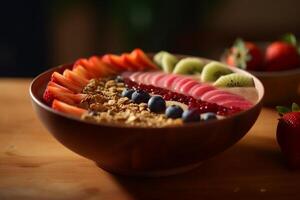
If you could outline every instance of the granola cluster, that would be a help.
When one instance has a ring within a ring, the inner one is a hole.
[[[145,103],[136,104],[126,97],[122,97],[121,94],[125,87],[125,83],[116,81],[113,77],[110,78],[92,79],[88,85],[84,88],[83,93],[88,94],[86,98],[82,100],[81,105],[90,111],[90,112],[82,116],[83,119],[88,120],[99,122],[104,122],[115,123],[119,124],[122,123],[128,126],[155,127],[174,126],[182,124],[182,119],[172,119],[168,118],[163,114],[159,114],[151,112]]]

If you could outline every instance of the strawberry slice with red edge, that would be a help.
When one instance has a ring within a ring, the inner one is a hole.
[[[89,62],[93,64],[94,64],[95,67],[100,71],[102,71],[104,77],[105,76],[109,76],[115,74],[119,73],[118,72],[118,70],[111,65],[107,64],[104,62],[103,62],[101,57],[97,56],[92,56],[89,58]]]
[[[132,54],[125,53],[121,55],[121,58],[124,64],[130,66],[130,70],[131,69],[135,71],[143,71],[145,67],[140,63],[138,62],[137,61],[132,55]]]
[[[77,65],[83,66],[88,72],[92,73],[95,78],[101,77],[103,76],[105,72],[104,73],[103,69],[96,67],[95,64],[94,64],[87,59],[83,58],[81,58],[76,61],[74,65],[76,66]]]
[[[87,112],[87,110],[74,106],[68,104],[63,102],[56,99],[55,99],[52,104],[52,107],[53,109],[64,113],[67,114],[80,117],[86,112]]]
[[[48,85],[44,93],[43,97],[46,102],[46,103],[51,104],[54,99],[57,99],[66,103],[73,105],[79,104],[82,99],[86,97],[86,94],[76,94],[68,92],[65,91],[65,90],[58,87]]]
[[[85,79],[85,78],[78,75],[74,72],[68,69],[66,69],[65,71],[64,69],[63,76],[64,76],[68,79],[69,79],[76,83],[76,84],[81,86],[82,87],[86,86],[89,82],[89,80]]]
[[[85,68],[78,64],[76,65],[74,65],[72,71],[78,75],[88,80],[89,80],[95,77],[92,73],[88,72]]]
[[[49,81],[48,85],[46,86],[50,86],[55,87],[60,89],[64,92],[70,93],[74,94],[74,92],[73,92],[67,88],[60,85],[52,81]]]
[[[106,55],[102,57],[102,58],[105,63],[105,60],[109,60],[111,64],[117,67],[122,71],[131,71],[132,69],[131,70],[130,66],[126,65],[123,61],[121,57],[121,56],[116,55],[112,54],[106,54]]]
[[[158,69],[158,68],[151,60],[141,49],[137,48],[135,49],[131,52],[131,57],[142,65],[146,67],[143,68],[154,69]]]
[[[61,85],[76,93],[80,93],[82,90],[84,88],[78,85],[73,81],[69,79],[68,79],[62,75],[57,72],[54,72],[51,77],[51,81],[52,81]]]

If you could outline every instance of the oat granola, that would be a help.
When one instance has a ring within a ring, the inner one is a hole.
[[[83,89],[83,93],[88,95],[81,101],[81,105],[90,111],[81,117],[86,120],[94,121],[99,122],[106,122],[119,124],[121,123],[127,126],[155,127],[174,126],[183,124],[181,119],[175,119],[167,118],[164,114],[154,113],[150,111],[146,103],[142,103],[138,104],[134,103],[126,97],[122,97],[121,94],[125,88],[125,84],[122,82],[118,82],[112,77],[107,77],[109,78],[92,79],[87,86]]]

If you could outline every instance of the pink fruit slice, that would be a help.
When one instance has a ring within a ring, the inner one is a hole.
[[[242,101],[246,100],[244,98],[234,94],[217,94],[219,95],[215,95],[207,100],[208,102],[213,103],[219,104],[225,101]]]
[[[157,71],[153,71],[155,72],[146,72],[147,74],[144,79],[144,83],[147,85],[151,85],[151,80],[153,76],[156,76],[154,75],[161,73]]]
[[[194,87],[196,85],[200,85],[199,82],[198,82],[194,80],[191,80],[189,81],[183,85],[182,85],[180,89],[180,93],[185,94],[188,96],[189,96],[189,92],[193,86]]]
[[[137,80],[138,83],[145,84],[145,77],[149,74],[145,73],[142,73],[138,75]]]
[[[176,75],[168,75],[170,76],[166,77],[167,78],[163,80],[165,81],[161,84],[163,84],[162,87],[168,89],[170,89],[172,85],[175,80],[181,78]]]
[[[192,80],[192,79],[184,77],[182,79],[178,80],[178,83],[177,81],[175,82],[174,83],[172,87],[172,89],[174,92],[178,92],[178,93],[180,92],[180,88],[186,83]]]
[[[206,93],[202,95],[201,100],[206,101],[208,101],[208,99],[216,95],[225,94],[232,94],[230,93],[229,92],[217,89],[215,90],[209,91]]]
[[[244,110],[248,109],[254,105],[250,102],[245,100],[243,101],[231,100],[227,100],[229,101],[225,101],[219,104],[220,105],[226,107],[236,107],[241,109]]]
[[[151,76],[152,73],[150,72],[144,72],[145,75],[143,77],[142,83],[146,85],[148,85],[148,81]]]
[[[192,88],[191,89],[189,93],[190,95],[191,96],[197,99],[201,99],[202,96],[210,91],[216,90],[216,88],[212,86],[205,84],[200,84],[198,85],[197,85]]]
[[[129,77],[130,80],[134,82],[137,82],[137,80],[140,74],[142,74],[142,72],[136,72],[132,73]],[[126,74],[124,76],[123,74],[123,78],[125,76],[126,78]]]
[[[153,86],[159,85],[159,81],[168,75],[164,73],[158,73],[156,74],[155,75],[151,77],[149,81],[150,81],[151,85],[155,85]]]

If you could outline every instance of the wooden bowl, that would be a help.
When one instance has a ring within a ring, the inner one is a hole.
[[[294,102],[300,101],[300,69],[295,69],[291,70],[273,72],[269,72],[249,71],[249,72],[258,78],[263,84],[265,89],[264,104],[268,106],[283,105],[289,106]]]
[[[86,121],[58,112],[54,110],[43,102],[42,96],[51,75],[55,71],[61,72],[67,68],[71,68],[71,65],[63,65],[51,69],[37,76],[32,82],[30,88],[30,94],[34,108],[39,118],[49,131],[58,141],[71,150],[97,163],[97,165],[106,170],[118,174],[136,176],[165,176],[180,173],[196,167],[203,161],[225,150],[234,144],[244,136],[252,126],[256,120],[261,110],[264,91],[263,86],[259,80],[249,73],[239,69],[233,70],[253,77],[259,98],[256,104],[250,109],[228,117],[224,119],[201,123],[191,123],[178,127],[151,128],[131,127],[127,127],[106,123],[95,123]]]

